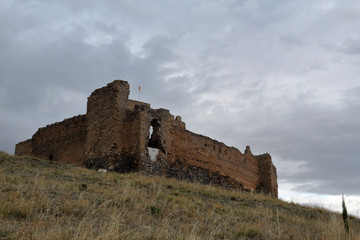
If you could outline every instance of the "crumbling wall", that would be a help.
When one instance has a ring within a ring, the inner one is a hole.
[[[86,115],[80,115],[69,119],[66,119],[62,122],[52,124],[38,130],[33,136],[31,141],[32,149],[31,155],[41,158],[54,161],[58,161],[66,163],[71,163],[81,165],[83,164],[86,158],[85,153],[86,129],[87,126]]]
[[[136,112],[133,113],[128,107],[129,84],[125,81],[116,80],[104,87],[94,91],[88,99],[87,110],[87,127],[86,154],[87,158],[85,166],[92,168],[104,168],[121,172],[127,172],[137,170],[137,161],[136,154],[138,154],[139,131],[138,128],[140,120]]]
[[[270,194],[276,197],[278,196],[277,173],[276,168],[274,165],[273,165],[270,154],[263,154],[256,157],[258,161],[259,169],[260,170],[259,175],[260,178],[259,183],[257,187],[257,191],[259,192],[266,193],[272,193]]]
[[[20,142],[15,146],[15,155],[18,156],[30,156],[32,151],[32,141],[33,140],[29,139],[28,140]]]
[[[248,145],[243,155],[237,148],[225,146],[225,144],[204,136],[196,134],[186,130],[185,125],[179,116],[175,118],[168,110],[164,109],[155,110],[147,107],[141,107],[143,128],[140,139],[146,139],[146,141],[141,143],[141,152],[147,153],[140,158],[139,166],[139,170],[148,174],[164,175],[165,176],[208,184],[212,184],[228,188],[232,188],[253,191],[262,192],[277,196],[276,174],[276,170],[272,177],[268,178],[270,172],[274,170],[271,160],[263,157],[253,156]],[[151,159],[150,153],[157,154],[156,158]],[[148,132],[151,125],[153,132]],[[259,159],[263,160],[260,166]]]
[[[148,107],[142,106],[138,108],[141,109],[141,117],[140,140],[140,153],[141,151],[139,166],[139,171],[150,174],[165,175],[168,170],[168,162],[167,149],[170,135],[168,133],[169,128],[174,119],[174,116],[170,114],[169,110],[165,109],[152,109]],[[154,149],[157,153],[154,159],[151,159],[150,152]]]
[[[82,115],[40,128],[31,139],[17,144],[15,154],[20,155],[26,154],[46,159],[68,163],[74,163],[97,169],[101,168],[121,172],[139,171],[148,174],[160,175],[237,189],[260,192],[277,196],[277,179],[276,170],[269,154],[254,156],[247,145],[244,153],[233,147],[229,147],[222,143],[207,137],[187,131],[184,124],[179,116],[175,117],[166,109],[151,109],[150,104],[128,99],[129,91],[129,85],[126,81],[116,80],[104,87],[94,91],[88,99],[86,115]]]
[[[248,156],[245,157],[238,149],[226,146],[225,144],[204,136],[196,134],[179,127],[172,127],[170,131],[171,139],[168,155],[168,160],[174,164],[194,167],[198,169],[205,169],[215,174],[217,178],[226,176],[233,180],[228,185],[234,185],[233,181],[240,183],[244,189],[255,190],[259,179],[259,169],[257,161],[254,157]],[[177,172],[176,168],[171,172]],[[209,180],[201,180],[201,182],[205,182]],[[178,173],[172,173],[175,175]]]
[[[150,108],[150,104],[148,103],[138,101],[134,100],[128,99],[128,109],[132,111],[134,110],[135,106],[144,106],[148,108]]]

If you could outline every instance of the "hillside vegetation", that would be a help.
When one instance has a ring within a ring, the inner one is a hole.
[[[266,240],[305,239],[323,239],[329,240],[360,239],[360,220],[354,217],[350,219],[350,234],[345,236],[341,215],[318,208],[307,207],[292,203],[288,203],[262,195],[225,190],[220,188],[158,177],[146,176],[136,173],[127,174],[109,173],[102,173],[79,167],[28,157],[16,157],[0,152],[0,239],[134,239],[262,239]]]

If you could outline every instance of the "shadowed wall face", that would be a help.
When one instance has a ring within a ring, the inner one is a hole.
[[[95,168],[104,168],[121,172],[135,171],[137,167],[136,154],[138,152],[139,133],[135,126],[139,119],[135,117],[136,113],[132,114],[128,107],[129,84],[125,81],[116,80],[104,87],[94,91],[88,99],[87,110],[87,118],[88,124],[87,128],[86,151],[87,160],[85,166]]]
[[[40,128],[33,136],[31,146],[32,150],[31,155],[53,161],[57,161],[67,163],[71,163],[79,165],[83,165],[86,158],[85,154],[86,128],[87,126],[85,114],[62,121],[64,122],[61,122],[49,125],[44,128]]]
[[[29,139],[18,143],[15,147],[15,151],[14,155],[19,156],[30,156],[32,152],[32,139]]]
[[[272,160],[270,154],[264,154],[262,155],[256,156],[257,161],[258,159],[259,167],[259,171],[260,169],[259,176],[260,176],[259,183],[256,189],[257,192],[270,193],[275,196],[278,196],[278,192],[277,175],[276,167],[273,165]]]

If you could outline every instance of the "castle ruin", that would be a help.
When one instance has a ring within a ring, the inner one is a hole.
[[[222,143],[207,137],[193,133],[187,130],[180,116],[174,117],[167,109],[152,109],[148,103],[141,102],[128,99],[129,93],[129,85],[126,81],[116,80],[106,86],[96,90],[88,98],[86,114],[77,116],[39,129],[30,139],[16,144],[15,155],[29,155],[49,160],[75,164],[96,169],[106,169],[121,172],[138,172],[194,181],[206,184],[211,184],[227,188],[264,193],[277,197],[278,193],[276,169],[269,154],[256,156],[252,154],[248,145],[244,153],[233,147],[229,147]]]

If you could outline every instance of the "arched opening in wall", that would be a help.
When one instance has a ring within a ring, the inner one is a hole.
[[[162,149],[161,141],[159,132],[160,128],[160,125],[157,119],[153,119],[151,122],[151,124],[149,130],[149,136],[148,147],[156,148],[158,149]]]
[[[157,119],[153,119],[149,128],[149,140],[147,145],[148,149],[149,156],[152,161],[156,161],[157,156],[159,152],[160,151],[164,152],[164,149],[161,142],[160,129],[160,125]]]
[[[54,158],[53,154],[50,153],[48,157],[48,160],[53,161],[54,159]]]

